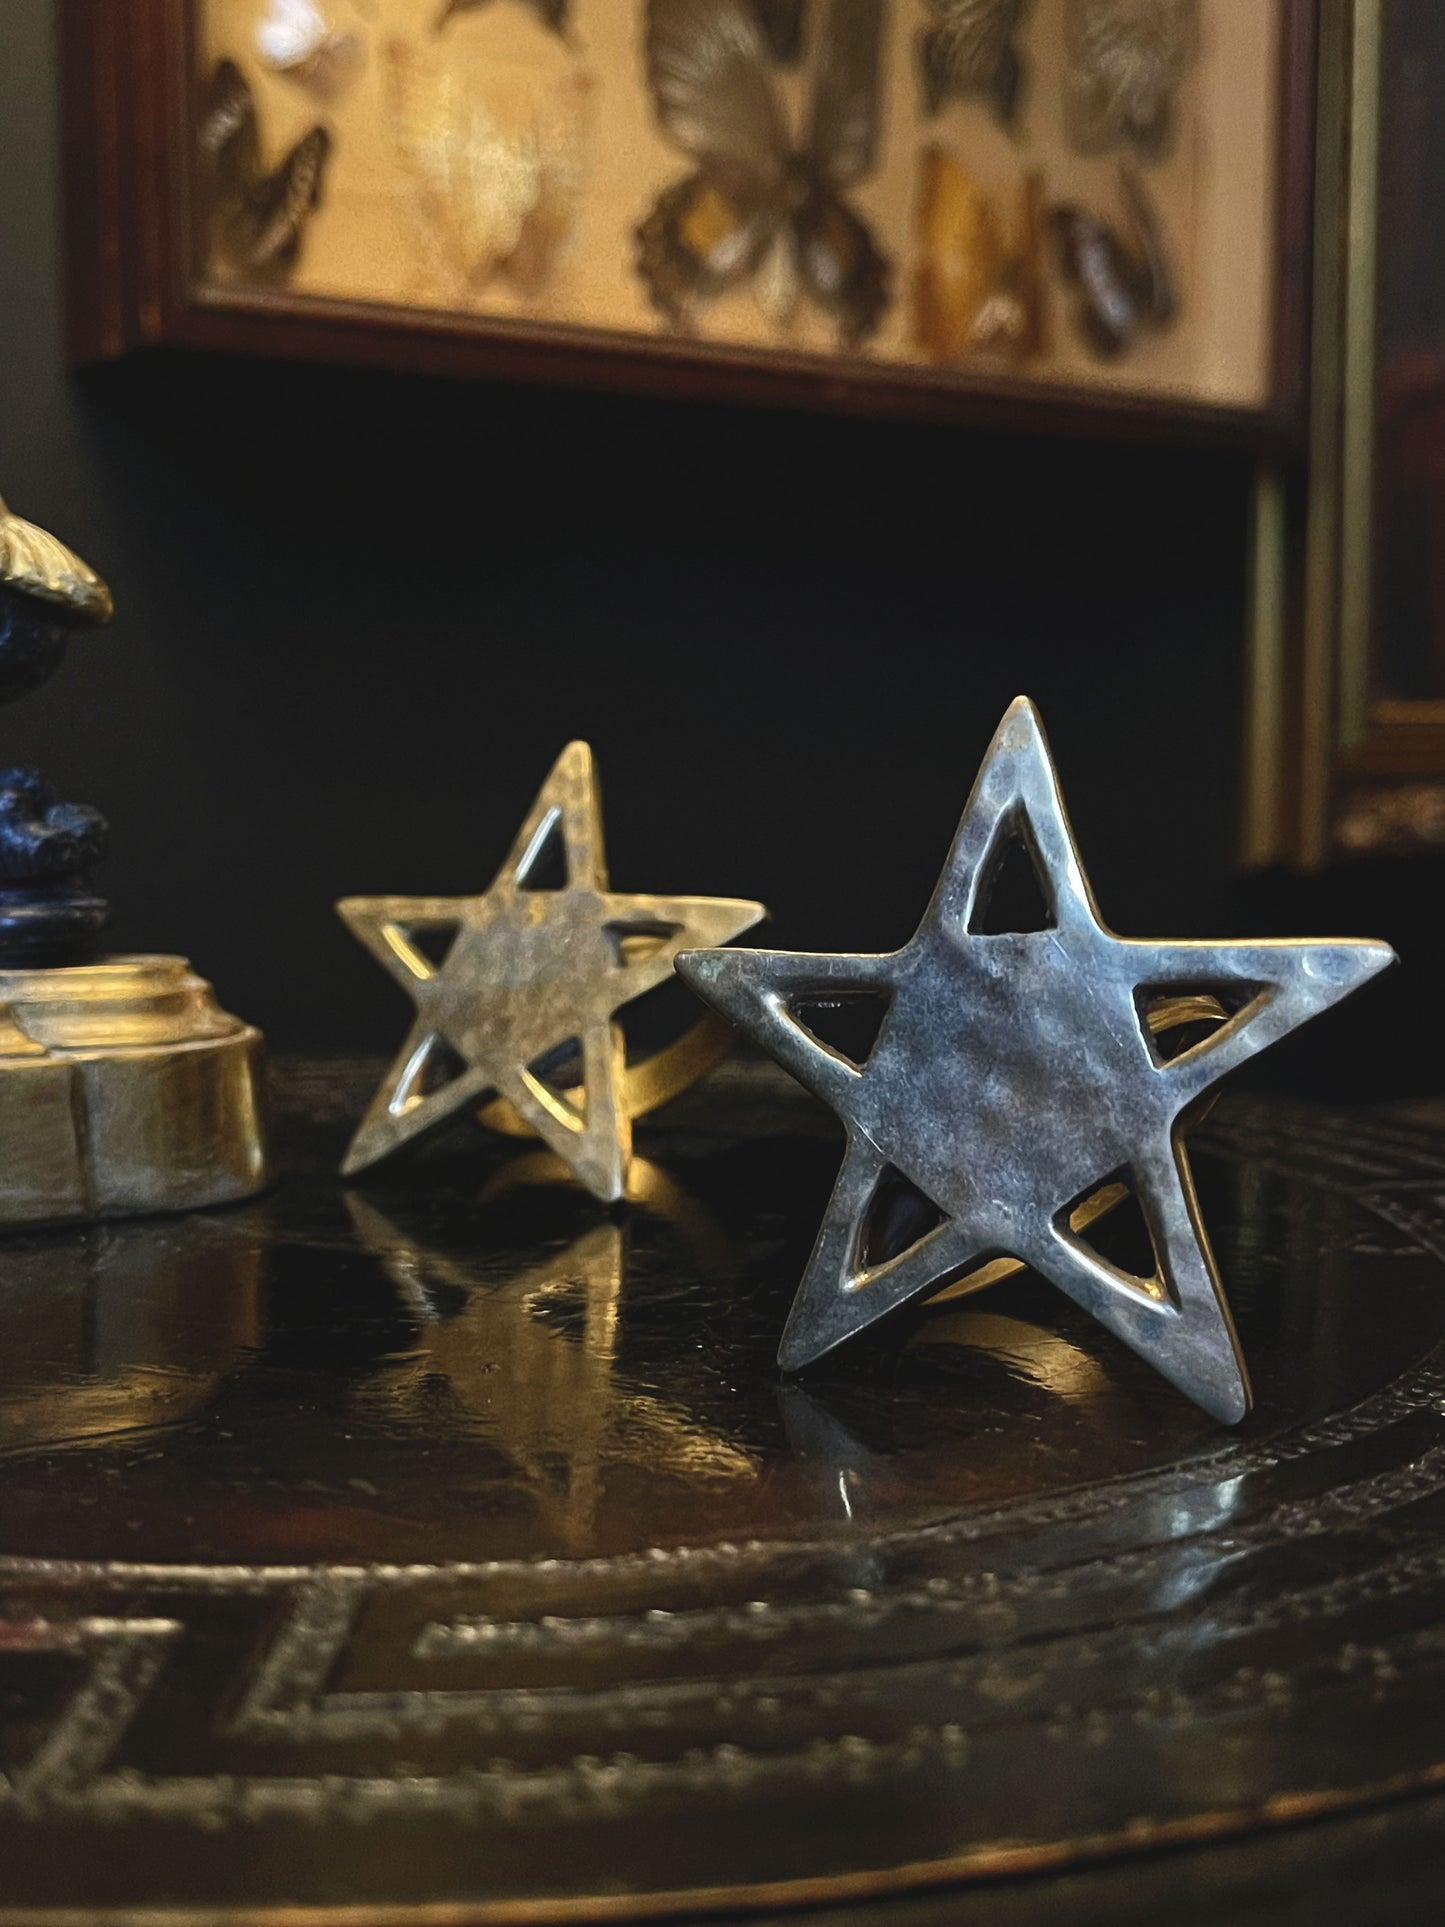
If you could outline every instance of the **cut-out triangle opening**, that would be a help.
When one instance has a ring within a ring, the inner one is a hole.
[[[1204,981],[1197,984],[1142,985],[1135,988],[1134,1001],[1141,1030],[1155,1066],[1176,1065],[1210,1043],[1224,1027],[1244,1018],[1268,993],[1269,987],[1252,982],[1222,982]]]
[[[559,891],[567,887],[570,877],[562,812],[558,809],[552,809],[539,827],[517,868],[516,879],[518,889],[526,891]]]
[[[581,1039],[573,1035],[542,1053],[526,1066],[527,1075],[558,1105],[581,1122],[585,1115],[585,1069]]]
[[[403,927],[403,933],[407,941],[434,969],[439,970],[443,967],[461,929],[459,919],[429,924],[409,924]]]
[[[899,1170],[890,1163],[882,1169],[860,1224],[857,1255],[860,1269],[867,1274],[899,1258],[946,1221],[946,1214]]]
[[[872,1054],[892,1001],[891,993],[883,991],[805,994],[789,1000],[786,1007],[789,1018],[825,1049],[861,1072]]]
[[[1056,1221],[1059,1229],[1075,1245],[1106,1268],[1118,1279],[1158,1304],[1169,1296],[1163,1277],[1162,1265],[1150,1226],[1128,1171],[1123,1169],[1091,1187],[1062,1211]]]
[[[427,1098],[445,1088],[467,1072],[468,1066],[458,1052],[438,1033],[431,1033],[413,1054],[388,1106],[394,1115],[401,1115],[413,1109]]]
[[[1057,927],[1056,910],[1026,815],[1016,808],[1001,820],[978,879],[968,928],[971,935],[1017,934],[1050,930]]]
[[[638,920],[625,922],[613,922],[604,926],[604,933],[613,951],[615,961],[624,968],[633,968],[655,957],[677,933],[680,926],[674,923]]]

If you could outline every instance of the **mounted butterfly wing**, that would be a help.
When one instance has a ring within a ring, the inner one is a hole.
[[[381,123],[415,201],[410,227],[420,275],[441,303],[463,309],[474,305],[496,276],[529,301],[544,295],[573,230],[578,196],[587,173],[590,81],[585,67],[560,39],[520,72],[499,62],[489,35],[459,29],[450,35],[389,40],[382,50]]]
[[[197,127],[196,150],[200,174],[212,209],[234,204],[242,200],[260,174],[260,145],[255,106],[249,86],[235,63],[225,58],[218,63],[205,94]]]
[[[254,31],[254,44],[257,55],[266,68],[329,106],[339,101],[359,77],[365,58],[364,42],[358,33],[337,31],[326,18],[316,0],[269,0],[269,10]]]
[[[319,204],[332,143],[330,133],[319,123],[301,137],[271,172],[264,171],[255,102],[246,79],[234,62],[223,59],[217,66],[204,101],[197,139],[202,204],[209,247],[225,267],[252,280],[280,282],[290,276],[297,262],[307,222]]]
[[[1058,244],[1062,273],[1077,295],[1076,323],[1085,341],[1103,359],[1117,358],[1149,330],[1168,326],[1179,310],[1175,270],[1159,217],[1140,176],[1128,166],[1120,169],[1120,188],[1127,214],[1123,230],[1080,204],[1066,204],[1051,210],[1050,221]]]
[[[1036,170],[1023,175],[1016,188],[1013,222],[1006,222],[1001,196],[987,191],[950,151],[935,143],[922,150],[916,207],[917,261],[913,279],[913,335],[920,352],[941,363],[974,353],[1001,355],[1021,364],[1043,352],[1046,331],[1043,280],[1043,176]]]
[[[803,46],[803,26],[806,0],[752,0],[753,9],[764,32],[774,58],[782,64],[793,65],[801,57]]]
[[[843,339],[852,345],[864,341],[877,329],[888,302],[889,268],[866,223],[844,200],[842,191],[863,182],[875,165],[880,119],[879,74],[882,0],[832,0],[820,49],[806,152],[809,193],[794,212],[792,226],[801,279],[812,299],[837,321]]]
[[[1065,90],[1066,121],[1071,142],[1082,153],[1100,153],[1122,144],[1131,145],[1142,159],[1158,162],[1172,150],[1176,135],[1178,92],[1197,55],[1199,32],[1198,0],[1068,0],[1066,23],[1068,66]]]
[[[866,225],[842,196],[871,170],[876,155],[881,0],[831,0],[816,58],[808,129],[800,144],[790,139],[765,40],[754,10],[742,0],[649,0],[646,38],[647,71],[658,122],[673,143],[699,163],[694,173],[663,191],[638,230],[638,266],[653,302],[674,327],[691,326],[702,306],[750,282],[776,325],[786,326],[804,295],[835,320],[846,343],[859,343],[874,331],[887,301],[887,266]]]
[[[1017,121],[1026,79],[1025,64],[1016,40],[1029,6],[1029,0],[925,0],[934,22],[919,36],[919,61],[925,104],[930,115],[937,114],[947,99],[986,101],[1001,124],[1012,129]]]
[[[654,304],[675,327],[690,326],[699,307],[752,278],[779,231],[789,164],[786,131],[770,73],[762,32],[752,8],[737,0],[649,0],[646,21],[646,68],[656,116],[669,140],[698,163],[697,171],[663,192],[637,231],[639,269]]]

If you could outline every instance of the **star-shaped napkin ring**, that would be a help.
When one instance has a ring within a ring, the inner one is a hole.
[[[1181,1136],[1220,1077],[1362,985],[1395,959],[1389,946],[1374,941],[1148,942],[1120,939],[1102,925],[1080,863],[1037,712],[1024,698],[1011,705],[987,754],[932,901],[914,938],[897,954],[816,956],[744,950],[680,956],[678,974],[840,1115],[847,1135],[843,1165],[783,1336],[778,1363],[787,1372],[807,1366],[892,1311],[962,1277],[966,1287],[994,1281],[1014,1258],[1042,1274],[1221,1422],[1239,1421],[1251,1404],[1247,1375],[1200,1215]],[[1154,1251],[1153,1276],[1137,1276],[1105,1257],[1081,1235],[1125,1186],[1135,1195]],[[1031,860],[1043,896],[1037,927],[996,930],[987,902],[1003,858],[1020,844]],[[883,1009],[872,1047],[851,1058],[809,1029],[808,1015],[860,998]],[[1181,998],[1217,1016],[1207,1035],[1177,1025]]]
[[[710,1012],[674,1041],[629,1064],[618,1011],[671,978],[680,949],[725,944],[766,917],[764,905],[744,900],[618,894],[609,891],[597,784],[590,747],[575,741],[559,756],[490,890],[474,897],[354,897],[336,905],[348,927],[413,998],[418,1012],[407,1039],[371,1102],[342,1164],[343,1176],[359,1173],[446,1117],[477,1107],[483,1123],[510,1134],[539,1136],[598,1198],[613,1203],[624,1196],[633,1120],[689,1086],[727,1052],[732,1036],[728,1026]],[[560,857],[560,877],[543,885],[548,864]]]

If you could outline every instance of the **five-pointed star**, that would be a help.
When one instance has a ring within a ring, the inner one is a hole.
[[[895,955],[810,956],[742,950],[679,957],[678,973],[838,1113],[846,1128],[845,1159],[784,1335],[778,1359],[783,1370],[800,1369],[893,1310],[988,1257],[1007,1253],[1034,1267],[1219,1420],[1237,1422],[1250,1407],[1249,1385],[1199,1213],[1179,1133],[1190,1109],[1226,1073],[1350,992],[1394,960],[1386,944],[1365,941],[1143,942],[1121,939],[1102,926],[1079,861],[1036,710],[1022,697],[1011,706],[986,756],[936,892],[914,939]],[[1126,1180],[1138,1199],[1157,1257],[1153,1279],[1134,1278],[1087,1245],[1068,1222],[1079,1201],[1113,1178]],[[1044,928],[985,934],[985,901],[1001,855],[1017,839],[1031,853],[1048,905]],[[1232,1015],[1203,1042],[1164,1062],[1145,1023],[1152,997],[1187,990],[1212,992]],[[927,1198],[942,1221],[897,1255],[870,1252],[869,1209],[893,1168]],[[876,1043],[861,1065],[827,1046],[799,1020],[798,1010],[861,994],[887,1000]]]
[[[574,741],[559,756],[490,890],[478,896],[346,898],[336,907],[350,929],[414,998],[418,1014],[405,1043],[371,1102],[342,1165],[344,1175],[359,1172],[441,1120],[495,1092],[561,1157],[596,1196],[611,1203],[623,1197],[631,1142],[631,1115],[625,1092],[624,1041],[614,1013],[671,976],[679,949],[726,943],[766,915],[762,904],[742,900],[614,894],[608,889],[598,788],[589,746]],[[558,839],[565,859],[565,881],[557,888],[537,887],[533,876]],[[431,962],[416,940],[426,932],[452,934],[441,963]],[[549,1074],[568,1064],[581,1067],[577,1101]]]

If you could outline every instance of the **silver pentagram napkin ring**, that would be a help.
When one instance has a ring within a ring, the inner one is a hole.
[[[1368,941],[1143,942],[1116,937],[1101,921],[1080,862],[1037,711],[1023,697],[1010,707],[986,755],[931,902],[912,940],[892,955],[807,955],[739,949],[685,953],[676,966],[685,980],[837,1113],[847,1132],[843,1164],[781,1342],[779,1366],[798,1371],[905,1305],[979,1287],[1024,1264],[1049,1280],[1198,1404],[1225,1423],[1243,1419],[1252,1402],[1247,1373],[1195,1193],[1182,1134],[1224,1074],[1352,992],[1395,960],[1389,945]],[[1153,1275],[1137,1275],[1105,1257],[1088,1239],[1089,1226],[1129,1191],[1136,1197],[1153,1247]],[[997,928],[988,913],[990,890],[1006,855],[1023,846],[1042,896],[1035,928]],[[852,1058],[808,1026],[811,1011],[861,997],[882,1011],[872,1047]],[[899,1187],[913,1203],[909,1236],[879,1242],[876,1223],[884,1197],[896,1224]]]

